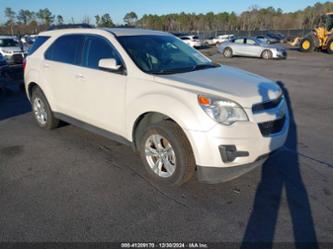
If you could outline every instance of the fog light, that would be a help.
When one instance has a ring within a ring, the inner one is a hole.
[[[220,145],[219,148],[220,152],[223,162],[228,163],[228,162],[232,162],[238,157],[245,157],[249,156],[249,152],[245,151],[237,151],[237,149],[235,145]]]

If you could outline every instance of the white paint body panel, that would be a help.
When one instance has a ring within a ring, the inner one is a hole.
[[[33,82],[38,84],[46,96],[53,111],[62,113],[95,126],[117,134],[131,141],[135,121],[142,115],[149,112],[157,112],[168,116],[180,125],[191,144],[197,165],[215,167],[233,167],[254,162],[257,158],[282,146],[287,138],[289,120],[281,132],[269,137],[262,137],[257,123],[276,119],[277,109],[254,115],[251,109],[252,105],[277,98],[281,93],[280,88],[274,82],[259,76],[237,69],[223,65],[219,68],[210,69],[180,74],[155,76],[144,73],[136,66],[111,32],[95,29],[71,29],[41,33],[51,37],[32,55],[27,58],[27,65],[25,71],[25,83],[28,94],[29,84]],[[45,60],[43,54],[52,42],[63,34],[71,34],[80,33],[100,35],[109,40],[120,54],[126,66],[127,75],[123,75]],[[230,126],[226,126],[218,123],[212,119],[202,110],[197,101],[197,94],[208,94],[229,99],[236,102],[242,106],[248,115],[249,121],[243,122],[237,122]],[[238,150],[249,151],[250,156],[238,158],[233,163],[223,163],[218,147],[224,144],[235,144]],[[144,34],[169,35],[161,32],[134,30],[133,35]],[[120,30],[111,30],[117,35],[131,35],[131,29]],[[281,105],[286,108],[284,101]],[[80,74],[84,77],[75,77]]]

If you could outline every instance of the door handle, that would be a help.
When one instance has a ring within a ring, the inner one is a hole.
[[[81,80],[85,80],[85,78],[82,74],[78,74],[74,76],[76,77],[74,78]]]
[[[49,64],[45,63],[44,65],[43,63],[43,67],[46,69],[50,67]]]

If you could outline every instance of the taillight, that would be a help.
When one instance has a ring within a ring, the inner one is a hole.
[[[26,59],[24,59],[22,65],[23,71],[25,71],[26,65]]]

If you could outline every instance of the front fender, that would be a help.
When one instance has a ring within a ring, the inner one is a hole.
[[[212,123],[207,116],[206,119],[204,112],[200,108],[194,95],[185,97],[186,101],[183,101],[174,97],[163,94],[148,94],[150,95],[145,95],[134,101],[128,106],[128,116],[127,120],[128,126],[127,135],[131,136],[134,126],[135,122],[141,115],[146,113],[153,112],[160,113],[169,117],[175,121],[184,130],[198,130],[202,131],[207,130],[213,127]]]
[[[134,101],[128,105],[127,125],[126,138],[131,141],[133,140],[132,136],[135,123],[138,118],[142,115],[151,112],[160,113],[169,117],[177,123],[181,127],[188,139],[194,151],[194,154],[197,155],[196,146],[194,146],[194,139],[190,135],[190,131],[206,131],[211,129],[216,124],[204,112],[197,103],[197,96],[192,93],[184,91],[181,98],[174,95],[164,94],[159,93],[144,95]]]

